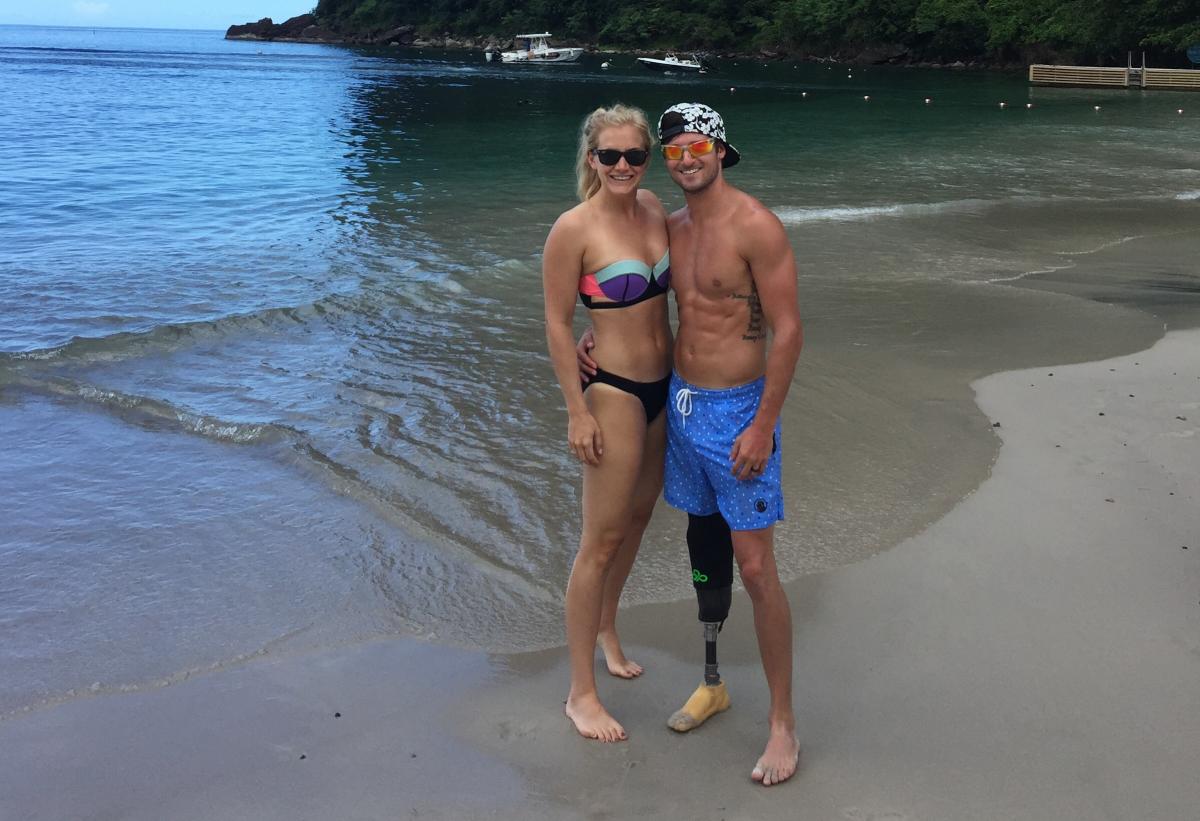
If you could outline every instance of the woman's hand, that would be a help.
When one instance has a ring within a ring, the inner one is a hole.
[[[572,452],[580,461],[592,466],[598,466],[603,452],[602,434],[598,424],[590,413],[582,413],[577,415],[571,415],[569,419],[568,432],[568,441]]]

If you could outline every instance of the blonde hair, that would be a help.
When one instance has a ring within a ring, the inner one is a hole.
[[[605,128],[633,125],[643,134],[643,147],[648,151],[653,145],[653,137],[644,112],[638,108],[618,103],[608,108],[601,107],[596,109],[585,118],[581,127],[576,169],[578,197],[582,201],[588,200],[600,190],[601,184],[597,171],[589,165],[588,158],[591,150],[597,147],[598,135]]]

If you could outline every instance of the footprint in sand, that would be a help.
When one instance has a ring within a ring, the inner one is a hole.
[[[891,810],[875,811],[864,810],[854,807],[841,809],[841,816],[848,821],[911,821],[911,817],[906,813]]]
[[[537,729],[537,723],[533,721],[517,722],[511,722],[506,720],[500,722],[497,726],[498,737],[502,740],[517,739],[524,738],[534,733]]]

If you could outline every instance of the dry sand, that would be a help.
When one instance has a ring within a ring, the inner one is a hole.
[[[978,403],[1004,441],[992,477],[927,531],[862,564],[801,579],[789,586],[796,628],[796,695],[804,759],[792,783],[764,790],[746,777],[765,740],[766,695],[742,593],[721,641],[721,661],[735,706],[690,735],[673,735],[663,723],[699,681],[702,644],[692,602],[640,607],[622,615],[628,650],[648,668],[640,681],[602,680],[602,696],[631,733],[627,744],[603,745],[578,739],[560,710],[567,680],[565,651],[494,657],[396,639],[298,657],[268,659],[159,690],[78,700],[0,723],[0,819],[240,819],[575,818],[1068,821],[1181,821],[1200,810],[1200,331],[1171,332],[1152,350],[1103,362],[998,374],[976,382]]]

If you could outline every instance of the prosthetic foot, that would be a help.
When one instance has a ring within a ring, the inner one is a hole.
[[[720,513],[704,517],[689,515],[687,538],[693,578],[699,605],[699,619],[703,625],[705,644],[704,682],[697,688],[684,705],[667,720],[668,727],[679,732],[686,732],[697,727],[712,716],[727,709],[731,703],[726,687],[719,674],[716,650],[717,637],[730,610],[733,567],[733,554],[730,530]]]
[[[700,684],[685,704],[668,719],[667,726],[678,732],[687,732],[697,727],[712,716],[729,708],[731,703],[725,683],[721,682],[716,685]]]

